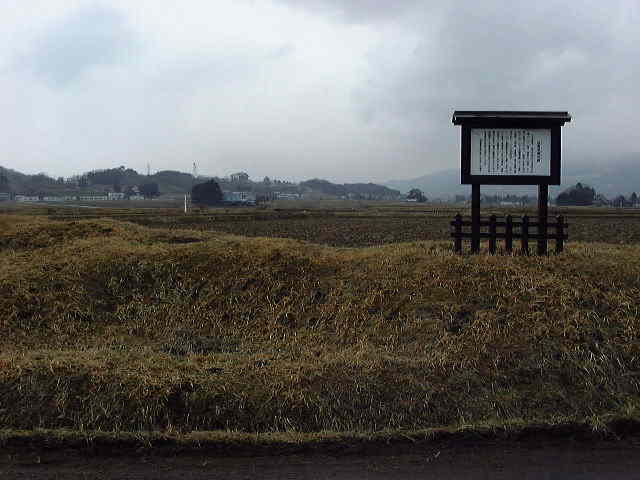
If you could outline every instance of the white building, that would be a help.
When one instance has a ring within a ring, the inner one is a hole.
[[[109,200],[109,199],[108,195],[83,195],[79,196],[79,201],[105,201]]]
[[[301,197],[301,195],[297,193],[279,193],[278,191],[277,195],[277,199],[282,200],[299,200]]]
[[[223,192],[223,201],[230,203],[253,204],[257,203],[256,202],[256,197],[254,193],[250,192]]]
[[[108,195],[108,199],[111,200],[124,200],[125,196],[125,194],[121,192],[109,192]]]
[[[74,201],[78,200],[76,196],[44,196],[43,198],[42,196],[42,201],[51,202],[59,202]]]
[[[233,182],[248,182],[249,178],[248,174],[244,172],[236,172],[238,173],[231,174],[230,177],[230,181]]]
[[[41,199],[37,196],[20,195],[16,195],[15,197],[15,201],[18,202],[37,202]]]

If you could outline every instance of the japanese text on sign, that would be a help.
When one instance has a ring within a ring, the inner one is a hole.
[[[471,132],[471,175],[533,175],[546,176],[550,175],[551,131],[547,129],[473,128]]]

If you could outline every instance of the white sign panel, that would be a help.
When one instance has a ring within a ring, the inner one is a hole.
[[[522,175],[547,176],[551,174],[550,167],[551,145],[551,129],[494,128],[471,128],[471,175]]]

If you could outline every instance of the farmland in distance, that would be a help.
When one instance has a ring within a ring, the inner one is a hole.
[[[46,216],[54,220],[67,220],[101,218],[113,218],[155,228],[213,231],[245,236],[288,238],[337,247],[365,247],[404,242],[450,240],[450,222],[458,212],[469,217],[470,211],[466,206],[432,205],[406,205],[395,203],[369,202],[325,201],[317,204],[302,202],[280,202],[280,208],[229,208],[195,209],[185,215],[180,207],[143,209],[119,208],[74,209],[53,206],[4,209],[8,213],[20,212]],[[558,208],[550,207],[549,216],[563,215],[569,222],[569,242],[598,242],[622,244],[640,243],[640,209],[621,209],[586,207]],[[482,216],[494,214],[498,216],[527,214],[535,218],[536,212],[534,208],[502,207],[483,207]]]

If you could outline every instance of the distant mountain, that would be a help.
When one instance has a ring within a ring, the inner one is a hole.
[[[418,188],[429,198],[434,198],[438,197],[443,198],[451,197],[457,194],[467,194],[469,189],[467,186],[460,185],[460,171],[451,169],[453,170],[445,170],[411,179],[403,180],[391,180],[384,183],[384,185],[397,190],[403,193],[408,193],[411,189]]]
[[[564,168],[562,174],[562,186],[550,187],[550,195],[555,197],[562,191],[580,182],[591,186],[599,193],[610,198],[619,194],[627,195],[634,191],[640,193],[640,154],[635,162],[628,159],[607,165],[593,165],[573,166]],[[455,169],[441,171],[407,180],[391,180],[383,184],[405,193],[414,188],[420,188],[428,198],[451,198],[457,194],[470,195],[470,186],[460,184],[460,171]],[[526,186],[483,186],[482,193],[493,194],[501,192],[515,194],[536,194],[536,187]]]
[[[604,164],[594,166],[575,168],[568,168],[565,175],[563,172],[563,186],[567,187],[575,185],[578,182],[589,185],[595,189],[597,193],[602,194],[610,198],[620,194],[628,195],[634,191],[640,193],[640,154],[635,159],[618,163]]]
[[[362,199],[395,199],[400,196],[400,192],[385,186],[369,183],[335,184],[323,179],[311,179],[313,180],[304,181],[299,184],[300,191],[304,193],[313,193],[330,196],[343,198]]]
[[[355,183],[351,184],[345,183],[344,186],[349,196],[367,199],[394,199],[400,196],[401,192],[397,190],[384,186],[372,183]]]
[[[65,190],[64,181],[52,178],[43,173],[32,175],[24,174],[15,170],[0,166],[0,192],[36,194],[42,191],[51,192],[61,192]]]
[[[127,191],[131,187],[154,183],[158,185],[157,190],[162,194],[179,194],[189,192],[195,184],[205,182],[209,177],[199,176],[196,180],[191,174],[170,170],[160,171],[150,175],[145,175],[124,166],[115,168],[95,170],[68,178],[52,178],[44,174],[28,175],[12,170],[0,167],[0,192],[5,191],[17,194],[42,195],[55,195],[76,194],[87,192]],[[249,180],[235,181],[215,178],[224,191],[249,191],[265,195],[271,192],[288,193],[311,193],[332,197],[358,199],[392,200],[400,197],[400,192],[385,186],[369,183],[334,184],[326,180],[316,179],[306,181],[299,184],[277,180],[267,180],[260,182],[253,182]]]
[[[32,175],[25,174],[0,166],[0,191],[4,190],[17,194],[30,194],[37,195],[48,194],[52,195],[75,194],[82,192],[98,192],[111,191],[151,183],[157,183],[161,194],[189,192],[195,182],[192,174],[175,171],[160,171],[148,176],[139,173],[134,170],[123,167],[92,171],[69,178],[52,178],[43,173]],[[197,181],[203,181],[207,179],[203,177]]]
[[[118,186],[122,188],[150,183],[158,183],[159,191],[163,194],[170,193],[184,193],[190,191],[194,184],[194,178],[190,173],[186,173],[170,170],[159,171],[151,175],[140,174],[135,170],[123,167],[92,171],[80,176],[87,179],[89,185],[94,187],[111,188]]]

